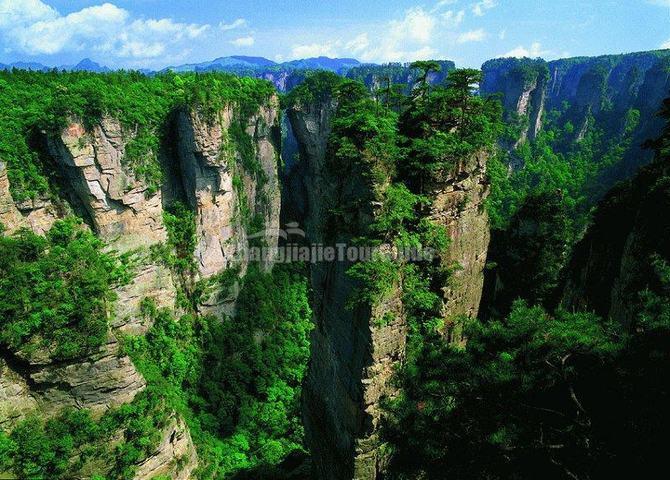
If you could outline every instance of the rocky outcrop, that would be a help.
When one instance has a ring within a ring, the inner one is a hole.
[[[8,232],[12,232],[21,224],[22,220],[21,216],[17,208],[11,195],[9,182],[6,167],[4,163],[0,161],[0,222]]]
[[[445,178],[436,178],[428,188],[429,196],[432,200],[430,218],[437,224],[445,227],[451,241],[446,257],[441,260],[446,264],[454,267],[448,283],[443,289],[444,295],[444,306],[445,332],[450,342],[462,343],[461,327],[463,318],[477,318],[484,279],[484,270],[490,238],[488,217],[484,209],[484,202],[489,192],[489,186],[486,174],[486,166],[489,156],[487,152],[481,151],[460,162]]]
[[[167,232],[163,223],[163,204],[161,190],[152,191],[144,180],[137,178],[128,165],[129,161],[126,157],[125,147],[132,138],[132,134],[124,132],[118,120],[108,117],[104,117],[88,131],[81,122],[74,120],[58,135],[45,135],[45,141],[48,152],[55,162],[68,192],[70,201],[89,221],[94,231],[112,248],[122,253],[130,252],[134,253],[135,277],[133,282],[117,290],[118,298],[112,326],[128,333],[143,333],[148,327],[139,311],[139,304],[145,298],[152,298],[159,307],[172,307],[177,294],[169,271],[157,261],[150,258],[149,247],[167,241]]]
[[[48,198],[37,197],[19,202],[15,202],[11,194],[9,181],[5,164],[0,159],[0,222],[4,225],[6,232],[11,233],[22,227],[28,228],[37,233],[41,234],[49,230],[55,221],[63,215],[63,212],[58,209]]]
[[[76,196],[75,200],[86,209],[96,232],[100,237],[124,250],[165,241],[167,234],[162,222],[162,210],[161,191],[151,192],[145,182],[136,178],[127,165],[128,161],[125,157],[125,147],[131,136],[124,135],[120,123],[116,119],[104,117],[88,131],[80,121],[72,121],[59,136],[47,136],[48,151],[56,161],[64,177]]]
[[[304,414],[307,442],[310,448],[316,477],[326,479],[373,478],[381,461],[377,428],[380,418],[379,400],[392,391],[389,383],[394,367],[404,354],[406,327],[397,295],[390,300],[373,308],[347,308],[357,286],[346,273],[351,266],[346,260],[313,264],[310,272],[315,328],[312,333],[310,366],[303,389]],[[373,207],[371,202],[361,206],[347,233],[343,227],[340,232],[328,232],[327,219],[330,211],[342,198],[363,197],[366,187],[359,172],[345,178],[328,168],[326,155],[327,143],[336,106],[332,99],[325,98],[320,102],[296,106],[288,113],[300,148],[300,162],[292,169],[291,176],[298,179],[304,201],[303,217],[291,218],[304,226],[308,242],[331,245],[350,242],[353,231],[360,231],[371,222]],[[387,312],[391,318],[390,322],[381,322]]]
[[[527,139],[534,139],[541,128],[545,105],[547,83],[550,76],[545,62],[541,60],[496,59],[486,62],[482,68],[484,74],[480,91],[486,95],[495,94],[500,94],[507,121],[518,128],[517,137],[509,147],[515,148]]]
[[[226,108],[210,119],[195,111],[180,111],[177,119],[178,149],[184,188],[189,203],[196,213],[197,243],[195,254],[198,264],[200,276],[206,278],[214,275],[231,266],[240,266],[243,272],[246,267],[246,262],[241,254],[248,248],[249,236],[264,239],[269,246],[276,245],[280,203],[277,169],[278,165],[280,133],[279,122],[278,101],[275,97],[270,104],[263,106],[248,119],[239,119],[233,107]],[[248,231],[250,218],[257,215],[262,218],[265,231]],[[240,135],[248,135],[251,141],[253,152],[241,152],[237,142],[246,142]],[[233,132],[231,126],[234,122],[242,123]]]
[[[393,291],[370,307],[352,307],[351,301],[361,286],[346,273],[352,265],[349,261],[316,262],[309,268],[315,327],[312,333],[310,365],[303,389],[303,414],[307,443],[310,449],[316,479],[375,479],[382,475],[388,458],[378,435],[382,419],[381,399],[398,394],[392,380],[395,370],[404,358],[408,327],[403,310],[399,285],[392,286]],[[328,140],[337,104],[326,96],[315,102],[295,105],[288,114],[299,145],[300,161],[291,171],[289,179],[302,193],[291,192],[303,200],[305,205],[292,211],[295,220],[304,226],[308,242],[330,245],[350,244],[353,238],[364,233],[374,218],[375,196],[364,172],[357,168],[347,173],[332,168],[327,157]],[[446,333],[453,341],[461,340],[456,320],[464,316],[476,317],[483,280],[483,270],[489,238],[487,218],[482,203],[488,193],[485,172],[487,154],[481,153],[464,161],[430,187],[430,196],[433,201],[431,217],[436,223],[445,226],[452,238],[452,249],[443,262],[460,265],[454,276],[454,282],[444,288]],[[345,226],[340,220],[335,226],[329,217],[331,211],[356,198],[356,209],[347,216]]]
[[[569,121],[574,127],[573,141],[580,141],[590,128],[601,128],[608,138],[617,139],[625,133],[628,112],[633,109],[639,111],[640,122],[632,133],[631,146],[620,165],[614,166],[604,190],[617,181],[632,176],[637,169],[651,160],[651,154],[639,148],[645,140],[657,137],[664,123],[654,115],[670,90],[670,50],[657,51],[596,57],[580,57],[551,61],[524,59],[497,59],[486,62],[482,67],[483,74],[482,93],[501,95],[506,118],[519,126],[518,137],[507,147],[514,148],[527,138],[532,139],[542,127],[542,118],[552,111],[559,115],[560,127]],[[512,168],[521,167],[513,163]],[[565,150],[570,145],[562,145]]]
[[[11,368],[4,359],[0,358],[0,428],[7,431],[11,429],[15,423],[23,419],[25,415],[36,410],[38,405],[33,393],[25,379],[18,373]]]
[[[159,477],[169,478],[173,480],[191,480],[193,471],[198,467],[196,452],[187,425],[178,417],[172,416],[163,431],[161,442],[152,454],[145,459],[139,464],[134,476],[134,480],[149,480]]]
[[[119,355],[118,343],[111,337],[107,344],[86,358],[64,363],[41,362],[39,358],[29,358],[25,372],[28,376],[33,390],[42,408],[48,411],[55,411],[66,406],[89,409],[101,412],[111,407],[130,402],[147,385],[128,357]]]

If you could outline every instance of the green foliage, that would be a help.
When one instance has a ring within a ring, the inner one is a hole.
[[[589,457],[591,451],[583,446],[593,439],[586,412],[580,398],[593,373],[586,365],[595,365],[599,368],[617,352],[618,344],[592,315],[560,312],[553,318],[539,308],[517,303],[509,317],[503,322],[484,324],[473,323],[467,329],[468,344],[464,349],[450,346],[438,338],[429,338],[413,361],[404,366],[404,394],[390,404],[391,414],[386,434],[397,447],[393,470],[399,478],[443,478],[450,475],[467,478],[507,478],[514,472],[515,478],[562,478],[561,466],[571,470]]]
[[[197,448],[201,465],[198,478],[217,478],[262,465],[275,465],[292,451],[301,449],[302,433],[299,417],[300,384],[304,376],[309,352],[308,334],[311,327],[311,314],[307,298],[307,284],[304,273],[291,266],[276,266],[272,273],[264,273],[252,265],[244,278],[237,305],[237,316],[222,321],[212,317],[186,315],[177,321],[168,310],[157,310],[151,302],[145,304],[145,314],[154,319],[154,325],[145,337],[127,338],[124,342],[125,348],[150,385],[169,407],[180,413],[186,420]]]
[[[420,187],[436,174],[447,172],[458,162],[483,149],[492,149],[502,129],[500,104],[494,100],[473,96],[473,87],[481,80],[481,73],[475,70],[451,70],[447,79],[447,86],[430,88],[419,84],[413,93],[411,102],[400,118],[400,130],[405,150],[405,159],[402,174]]]
[[[23,229],[13,236],[0,236],[0,340],[5,348],[28,355],[42,351],[55,359],[70,359],[84,355],[104,343],[107,336],[107,318],[111,311],[114,298],[113,286],[129,282],[130,278],[128,270],[115,254],[102,252],[103,244],[74,218],[56,222],[45,238]]]
[[[136,72],[115,72],[103,75],[86,72],[51,72],[45,73],[21,71],[0,73],[0,99],[5,107],[0,114],[0,156],[7,165],[12,194],[16,201],[47,195],[49,191],[49,169],[30,146],[32,137],[40,128],[56,133],[65,127],[69,119],[78,119],[89,129],[93,128],[104,114],[119,119],[127,137],[124,163],[148,185],[150,195],[160,187],[163,173],[159,160],[162,139],[166,133],[169,115],[174,110],[181,107],[196,109],[211,119],[227,105],[234,105],[240,121],[246,121],[260,105],[267,103],[274,93],[272,85],[268,82],[218,73],[177,75],[170,73],[148,77]]]
[[[506,230],[493,232],[492,242],[488,255],[488,261],[496,264],[489,273],[503,287],[498,287],[492,298],[485,298],[482,315],[499,317],[507,314],[514,300],[522,298],[532,304],[552,305],[559,280],[559,275],[566,262],[572,241],[572,227],[564,197],[560,191],[529,195],[511,220]]]

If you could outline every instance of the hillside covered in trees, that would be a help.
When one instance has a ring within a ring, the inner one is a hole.
[[[665,88],[668,55],[653,52],[632,58],[566,62],[495,60],[480,70],[456,69],[452,62],[420,61],[410,65],[352,66],[343,74],[303,70],[290,93],[279,95],[270,81],[212,72],[165,72],[149,76],[138,73],[0,71],[0,477],[35,479],[211,479],[234,478],[301,479],[598,479],[643,476],[661,467],[669,424],[670,364],[670,103],[640,105],[653,76]],[[255,249],[336,245],[375,247],[369,258],[279,260],[276,255],[254,260]],[[552,72],[568,76],[576,64],[583,70],[573,104],[546,90]],[[293,141],[297,156],[288,164],[282,154],[282,133]],[[630,98],[614,88],[616,81],[628,85]]]

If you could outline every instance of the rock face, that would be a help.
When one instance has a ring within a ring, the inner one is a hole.
[[[123,163],[128,135],[124,137],[121,126],[117,120],[104,116],[88,133],[79,121],[74,121],[58,136],[47,136],[48,151],[58,164],[66,180],[76,196],[75,202],[79,202],[87,211],[97,234],[108,242],[113,242],[117,248],[129,249],[164,241],[167,237],[162,221],[162,204],[160,191],[151,194],[145,182],[136,178]]]
[[[627,112],[632,109],[640,111],[640,122],[633,133],[632,146],[622,163],[613,174],[615,180],[629,178],[639,167],[651,160],[651,154],[638,148],[645,140],[656,137],[664,124],[655,114],[670,89],[670,52],[662,51],[595,57],[582,57],[550,61],[523,59],[499,59],[488,61],[482,66],[483,76],[481,91],[485,94],[501,94],[507,121],[519,123],[518,139],[507,147],[513,148],[528,138],[532,139],[542,129],[542,119],[551,111],[561,112],[561,122],[570,121],[574,127],[574,140],[579,141],[590,127],[602,128],[608,137],[617,138],[623,134],[626,124]],[[513,164],[512,168],[521,167]]]
[[[236,260],[248,247],[248,236],[264,238],[270,246],[276,245],[278,236],[280,202],[277,170],[279,154],[278,142],[280,138],[278,101],[275,97],[271,104],[263,107],[248,119],[239,119],[232,108],[225,109],[210,122],[203,115],[192,111],[183,111],[178,114],[177,127],[179,140],[178,149],[185,192],[189,203],[196,212],[197,244],[195,253],[201,277],[207,278],[231,266],[239,264],[244,271],[247,262]],[[231,130],[232,122],[241,122],[243,131],[252,139],[253,158],[243,159]],[[247,231],[250,223],[242,215],[262,217],[265,232]],[[240,165],[246,161],[254,163],[261,173],[257,176]]]
[[[0,221],[9,232],[16,230],[17,226],[21,224],[22,220],[21,216],[15,204],[10,192],[10,186],[5,165],[5,164],[0,161]]]
[[[239,263],[236,256],[249,248],[249,236],[255,236],[269,246],[277,246],[280,200],[277,168],[280,137],[278,99],[274,98],[247,118],[240,118],[234,108],[226,108],[216,115],[217,120],[211,123],[196,111],[179,111],[171,118],[169,146],[156,154],[168,173],[161,189],[150,188],[146,181],[135,176],[126,155],[126,146],[134,134],[124,130],[118,120],[106,116],[88,130],[75,118],[60,134],[42,133],[43,154],[52,158],[61,186],[64,208],[57,208],[47,199],[18,204],[12,200],[5,165],[0,161],[0,221],[10,233],[24,226],[42,234],[58,219],[73,211],[82,216],[92,230],[114,250],[131,255],[134,277],[130,284],[116,289],[118,298],[110,322],[108,343],[84,358],[63,362],[54,362],[45,356],[22,357],[20,353],[0,352],[0,422],[3,427],[12,425],[32,411],[48,417],[67,406],[90,409],[96,414],[131,401],[147,384],[128,357],[119,353],[118,333],[143,334],[150,328],[140,311],[140,302],[151,297],[159,307],[174,308],[177,290],[171,271],[151,254],[151,248],[167,241],[168,235],[163,222],[164,207],[179,199],[195,210],[198,243],[195,254],[199,267],[199,278],[212,277],[234,264],[246,269],[246,259]],[[166,427],[161,441],[155,452],[138,466],[136,480],[162,476],[177,479],[189,479],[197,465],[197,457],[187,425],[175,414]],[[263,221],[267,231],[251,231],[255,217]],[[221,306],[214,303],[203,306],[213,313],[222,313]],[[238,142],[249,139],[250,147],[243,152]],[[238,125],[237,138],[231,133]]]
[[[522,125],[518,133],[518,137],[511,146],[515,147],[529,138],[534,139],[542,125],[542,117],[544,113],[547,85],[549,78],[548,68],[543,60],[527,60],[505,59],[486,62],[483,67],[484,75],[480,90],[485,94],[502,93],[503,108],[509,119],[526,118],[527,122]]]
[[[564,276],[561,304],[564,308],[586,311],[593,311],[604,319],[611,319],[626,328],[634,327],[640,299],[639,292],[647,288],[653,289],[658,288],[658,276],[653,267],[652,259],[655,254],[665,259],[670,258],[670,218],[664,214],[670,206],[670,163],[665,159],[643,168],[635,178],[616,187],[602,200],[595,213],[593,222],[582,241],[577,244]]]
[[[459,163],[445,178],[437,178],[429,188],[431,201],[431,218],[436,224],[446,226],[451,242],[446,258],[442,261],[455,266],[448,285],[443,288],[445,305],[444,311],[445,331],[449,341],[458,343],[462,342],[460,319],[466,318],[477,318],[484,279],[484,270],[490,238],[488,217],[484,209],[484,202],[489,193],[489,187],[486,174],[486,165],[490,154],[483,151],[475,154]]]
[[[404,358],[407,330],[399,287],[372,308],[350,307],[351,298],[360,286],[346,273],[352,263],[342,261],[317,263],[309,267],[315,327],[312,334],[310,366],[303,388],[303,413],[307,443],[311,451],[315,479],[376,479],[383,473],[387,459],[379,437],[381,416],[380,399],[397,394],[391,381],[395,369]],[[374,198],[362,173],[354,171],[346,176],[329,168],[327,157],[328,139],[336,106],[332,99],[323,98],[318,102],[294,106],[288,114],[300,149],[300,161],[291,171],[288,182],[303,192],[291,192],[305,204],[292,211],[292,219],[304,226],[309,243],[347,244],[373,220]],[[483,269],[489,237],[487,218],[481,205],[488,192],[485,177],[486,154],[480,154],[466,160],[432,186],[433,207],[431,218],[446,227],[452,237],[453,245],[447,261],[460,264],[463,268],[455,274],[455,282],[444,289],[446,319],[476,315],[483,281]],[[328,223],[329,211],[348,199],[362,199],[347,226]],[[451,327],[447,333],[455,340],[461,333]]]
[[[11,194],[10,187],[5,164],[0,160],[0,221],[4,226],[7,232],[11,233],[22,227],[26,227],[38,233],[43,233],[49,230],[52,225],[62,214],[47,198],[37,198],[30,200],[26,200],[19,203],[14,201]]]
[[[152,192],[144,181],[135,177],[125,160],[125,146],[131,137],[123,132],[118,120],[104,116],[100,122],[87,131],[82,123],[72,120],[59,136],[47,135],[45,141],[49,153],[59,168],[67,189],[71,194],[69,199],[76,209],[84,212],[96,234],[116,250],[122,253],[133,251],[137,265],[133,282],[117,291],[119,297],[112,326],[129,333],[143,333],[148,328],[139,312],[139,304],[145,298],[152,298],[159,307],[170,307],[174,305],[176,290],[168,270],[157,262],[149,259],[148,248],[166,241],[167,233],[162,220],[163,204],[161,191]]]
[[[24,418],[25,415],[35,410],[38,406],[33,393],[25,379],[10,367],[4,359],[0,359],[0,427],[4,429],[9,430],[17,422]]]
[[[196,452],[187,426],[181,419],[175,416],[171,418],[164,430],[161,442],[154,453],[140,463],[134,476],[134,480],[147,480],[159,477],[165,477],[174,480],[191,480],[191,475],[198,465]]]

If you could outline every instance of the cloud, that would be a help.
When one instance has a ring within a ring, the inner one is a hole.
[[[550,54],[551,52],[547,50],[542,50],[542,45],[538,42],[534,42],[529,49],[522,46],[519,46],[508,52],[498,57],[515,57],[520,58],[525,57],[534,58]]]
[[[220,30],[227,31],[232,30],[243,27],[247,25],[247,21],[243,18],[239,18],[230,23],[220,22],[218,26]]]
[[[24,0],[20,1],[0,0],[0,39],[8,48],[31,55],[48,55],[62,53],[87,52],[104,55],[109,59],[133,60],[152,59],[165,56],[171,51],[173,56],[177,57],[188,50],[189,41],[202,37],[212,28],[208,24],[180,23],[168,18],[133,19],[128,11],[111,3],[106,3],[81,9],[65,15],[39,0]]]
[[[433,58],[437,56],[437,51],[432,45],[436,38],[438,25],[443,24],[444,19],[437,13],[425,10],[421,7],[415,7],[405,11],[403,17],[389,22],[379,27],[378,31],[356,37],[358,40],[347,44],[347,51],[358,56],[362,60],[368,62],[398,62]],[[367,38],[376,38],[374,43],[369,42]],[[363,38],[367,43],[364,47]]]
[[[498,35],[499,40],[504,40],[506,37],[507,33],[507,29],[505,28],[500,31]]]
[[[647,3],[654,5],[665,7],[670,7],[670,0],[647,0]]]
[[[463,22],[465,15],[465,11],[461,10],[457,12],[450,10],[441,14],[441,24],[447,28],[455,28],[459,26]]]
[[[356,54],[361,52],[368,48],[370,44],[367,33],[363,33],[354,38],[354,39],[346,44],[346,50]]]
[[[472,11],[474,15],[479,16],[483,16],[487,10],[489,10],[497,6],[497,0],[482,0],[472,5]]]
[[[405,39],[424,43],[430,41],[434,29],[436,25],[436,19],[420,7],[416,7],[406,11],[404,19],[400,21],[392,21],[390,24],[390,35],[395,38]]]
[[[660,48],[663,49],[670,49],[670,39],[668,39],[660,45]]]
[[[237,47],[246,47],[253,46],[255,42],[255,41],[254,37],[250,36],[246,36],[244,37],[237,38],[229,42],[233,45]]]
[[[292,46],[291,58],[297,59],[298,58],[308,58],[321,56],[334,57],[338,57],[338,53],[339,42],[335,42],[331,43],[316,43]]]
[[[486,33],[484,29],[477,29],[460,34],[457,39],[457,43],[462,44],[462,43],[475,42],[483,41],[486,37]]]

